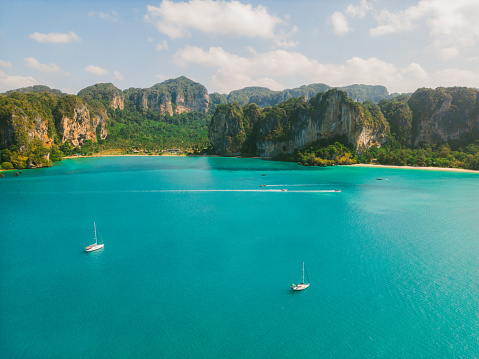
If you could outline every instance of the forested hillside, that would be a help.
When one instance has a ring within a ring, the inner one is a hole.
[[[392,165],[451,167],[479,169],[479,90],[455,87],[452,88],[419,89],[411,95],[404,95],[381,100],[378,105],[366,100],[361,106],[343,93],[339,97],[332,95],[342,93],[332,89],[325,94],[319,94],[307,102],[296,102],[289,100],[263,110],[257,106],[233,104],[219,106],[210,125],[209,137],[214,147],[214,153],[225,155],[245,155],[262,156],[320,166],[354,163],[376,163]]]
[[[97,84],[81,90],[77,95],[68,95],[44,86],[35,86],[0,94],[0,164],[2,169],[43,167],[65,156],[75,154],[86,154],[115,149],[121,153],[143,151],[159,153],[163,150],[174,148],[189,152],[197,152],[214,145],[213,153],[228,155],[266,156],[311,165],[325,165],[361,162],[400,165],[458,167],[479,169],[479,90],[456,87],[451,88],[419,89],[412,94],[391,96],[383,86],[354,85],[346,87],[345,91],[335,90],[324,84],[316,84],[283,91],[273,91],[258,86],[232,92],[228,95],[214,93],[209,95],[205,87],[184,77],[180,77],[143,89],[129,89],[122,91],[111,84]]]
[[[91,86],[79,92],[78,96],[61,94],[39,86],[10,92],[5,95],[0,95],[0,162],[2,169],[43,167],[51,165],[51,161],[59,160],[64,156],[79,154],[86,155],[109,149],[118,149],[124,152],[139,151],[158,152],[171,148],[176,148],[187,151],[198,151],[208,146],[207,131],[211,115],[203,109],[204,102],[194,101],[199,97],[204,98],[204,87],[185,78],[181,78],[156,85],[152,89],[121,91],[111,84],[99,84]],[[167,99],[166,104],[170,106],[171,112],[160,106],[148,106],[148,98],[159,98],[159,94]],[[191,110],[190,105],[201,110]],[[138,96],[147,99],[138,101]]]

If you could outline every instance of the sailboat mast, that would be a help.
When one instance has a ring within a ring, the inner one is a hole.
[[[94,221],[94,226],[95,240],[95,244],[97,244],[97,240],[96,229],[96,225]],[[304,266],[304,263],[303,264]],[[303,274],[304,276],[304,273]]]
[[[303,263],[303,272],[302,279],[302,283],[304,283],[304,261]]]

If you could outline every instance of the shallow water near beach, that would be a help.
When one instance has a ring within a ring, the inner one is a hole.
[[[472,173],[353,167],[308,168],[289,163],[237,158],[133,157],[113,157],[66,160],[48,169],[24,171],[18,178],[10,174],[0,180],[0,351],[5,358],[300,358],[479,358],[479,174]],[[292,292],[289,285],[301,281],[303,261],[311,284],[304,292]],[[86,254],[83,248],[93,242],[93,221],[105,249]]]

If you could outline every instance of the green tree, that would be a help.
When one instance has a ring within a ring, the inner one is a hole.
[[[1,166],[2,169],[5,170],[10,170],[14,168],[12,163],[8,162],[3,162]]]

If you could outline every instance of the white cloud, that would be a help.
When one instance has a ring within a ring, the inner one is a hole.
[[[379,36],[388,34],[414,30],[416,25],[415,21],[422,19],[428,12],[428,8],[422,1],[416,6],[412,6],[405,10],[394,13],[384,10],[375,15],[378,25],[377,27],[370,29],[370,36]]]
[[[161,41],[163,42],[157,44],[155,47],[155,49],[159,51],[163,50],[167,50],[168,48],[168,44],[166,40]]]
[[[35,32],[34,33],[29,35],[30,38],[38,42],[45,43],[64,43],[79,42],[80,38],[72,31],[69,33],[63,33],[53,32],[46,34]]]
[[[479,17],[479,2],[475,0],[420,0],[417,6],[412,6],[404,10],[395,12],[391,12],[384,10],[375,15],[379,25],[374,28],[370,29],[371,36],[378,36],[414,30],[418,26],[419,22],[426,23],[429,28],[433,46],[439,51],[442,57],[446,58],[458,57],[463,49],[467,48],[471,48],[479,42],[479,27],[476,22]]]
[[[85,71],[96,75],[103,76],[108,74],[109,72],[105,69],[102,68],[98,66],[91,65],[89,66],[88,66],[84,69]]]
[[[207,52],[198,47],[188,46],[174,54],[174,58],[177,64],[184,67],[190,63],[196,63],[212,67],[220,67],[231,72],[237,71],[249,74],[256,77],[264,75],[280,76],[291,75],[297,73],[299,68],[310,67],[315,60],[311,60],[301,53],[282,50],[277,50],[261,53],[253,52],[251,58],[241,57],[237,55],[229,53],[220,47],[211,47]]]
[[[253,38],[259,38],[273,40],[279,45],[284,44],[291,46],[292,42],[285,42],[283,33],[277,33],[276,28],[280,25],[284,25],[285,21],[269,13],[267,8],[260,6],[254,7],[250,4],[244,4],[234,0],[230,1],[218,0],[190,0],[186,2],[175,2],[168,0],[163,0],[159,7],[147,5],[147,13],[144,18],[147,22],[154,23],[158,31],[174,39],[187,37],[191,35],[190,30],[195,30],[210,34],[230,35]]]
[[[370,4],[365,0],[361,0],[359,5],[356,6],[352,4],[348,5],[346,12],[351,15],[356,17],[363,18],[372,8]]]
[[[20,76],[16,75],[14,76],[10,76],[6,74],[2,71],[0,71],[0,91],[2,92],[14,89],[31,86],[38,84],[38,83],[33,77],[29,76]]]
[[[479,72],[467,71],[469,70],[456,69],[447,69],[439,71],[435,73],[430,76],[430,83],[429,87],[434,87],[443,86],[445,87],[458,86],[458,85],[467,87],[478,88],[479,80]]]
[[[114,78],[117,80],[122,81],[124,80],[124,76],[119,72],[118,71],[114,71]]]
[[[455,86],[459,85],[476,87],[479,82],[479,72],[465,71],[451,69],[433,73],[429,73],[416,63],[412,63],[403,68],[376,58],[365,59],[357,57],[353,57],[342,64],[323,64],[300,53],[281,50],[277,50],[261,53],[251,51],[251,57],[243,57],[230,53],[219,47],[211,47],[206,51],[198,47],[188,46],[174,54],[174,59],[178,66],[187,66],[192,63],[202,65],[216,69],[216,73],[212,77],[213,84],[218,91],[225,92],[253,85],[269,87],[274,90],[284,89],[280,82],[288,78],[296,82],[309,83],[325,83],[331,86],[343,86],[358,83],[374,85],[384,85],[392,92],[410,92],[422,87]]]
[[[278,31],[278,32],[275,39],[274,38],[275,47],[278,48],[293,48],[297,46],[298,42],[293,41],[288,39],[299,31],[298,26],[294,25],[289,32],[282,29]]]
[[[459,50],[455,47],[447,47],[449,48],[444,48],[440,50],[440,54],[442,58],[446,59],[450,59],[458,57],[460,54]]]
[[[0,59],[0,67],[11,68],[12,68],[12,64],[10,62],[6,61]]]
[[[105,20],[116,22],[120,21],[119,15],[116,11],[112,11],[109,15],[109,13],[100,12],[90,11],[88,14],[88,16],[93,17],[98,17]]]
[[[47,73],[58,73],[62,72],[61,68],[57,65],[53,63],[47,64],[42,64],[36,59],[32,57],[28,57],[30,58],[25,58],[28,67],[29,67],[36,70]]]
[[[282,50],[275,50],[264,53],[257,53],[252,51],[252,57],[248,58],[229,53],[220,47],[212,47],[205,51],[198,47],[188,46],[174,54],[174,59],[178,66],[186,66],[191,63],[201,64],[208,67],[217,68],[217,72],[213,77],[213,84],[221,91],[228,92],[232,90],[248,86],[271,86],[270,89],[280,89],[284,88],[277,81],[273,79],[274,77],[294,75],[301,71],[302,68],[311,68],[312,62],[305,56],[299,53]]]
[[[340,12],[337,11],[332,14],[331,18],[332,24],[333,22],[334,32],[338,35],[343,35],[348,32],[350,31],[346,17]]]

